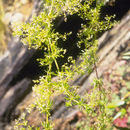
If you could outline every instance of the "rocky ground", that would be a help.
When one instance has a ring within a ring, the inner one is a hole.
[[[129,55],[129,60],[124,60],[122,54],[120,57],[109,66],[109,68],[107,68],[102,77],[103,78],[103,82],[106,89],[110,90],[109,100],[110,98],[111,100],[111,109],[109,110],[113,111],[113,119],[114,117],[113,125],[117,127],[113,127],[114,130],[124,128],[129,129],[130,127],[130,93],[130,57]],[[115,104],[118,104],[116,107]]]

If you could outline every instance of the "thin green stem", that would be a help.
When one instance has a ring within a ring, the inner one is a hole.
[[[50,38],[48,39],[49,41],[49,46],[50,50],[52,53],[53,55],[54,53],[52,48],[52,44]],[[59,72],[59,68],[56,58],[52,56],[56,66],[56,67]]]
[[[59,71],[59,67],[57,62],[55,58],[54,57],[54,61],[58,71]]]
[[[54,0],[52,0],[50,11],[48,15],[50,15],[52,12],[53,7],[54,3]]]

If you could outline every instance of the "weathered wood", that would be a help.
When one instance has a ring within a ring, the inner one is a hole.
[[[27,78],[23,79],[20,83],[18,83],[10,89],[9,90],[9,91],[5,94],[0,103],[0,121],[5,122],[5,121],[9,121],[11,117],[11,113],[14,109],[16,105],[20,102],[23,97],[26,96],[27,92],[30,88],[29,85],[31,82],[31,80],[29,79],[25,79]]]
[[[0,100],[1,100],[5,93],[10,89],[10,85],[9,85],[11,82],[25,65],[27,64],[29,60],[34,54],[36,50],[33,49],[29,50],[27,49],[29,48],[21,43],[19,38],[13,37],[12,37],[11,41],[10,41],[8,50],[6,51],[4,56],[0,58]],[[42,0],[35,0],[34,3],[34,7],[32,13],[32,14],[34,13],[38,13],[38,12],[40,8],[39,5],[40,7],[40,1]],[[30,17],[28,20],[29,21],[31,17],[31,14]]]
[[[8,90],[10,87],[10,85],[9,84],[18,73],[28,61],[31,57],[33,53],[33,51],[28,51],[26,47],[24,48],[22,48],[17,56],[15,60],[11,65],[6,72],[4,77],[1,79],[0,86],[0,101],[4,95]]]
[[[9,43],[8,48],[8,49],[2,57],[0,57],[0,123],[5,122],[10,120],[10,116],[12,112],[16,106],[21,100],[21,98],[24,99],[24,96],[29,92],[27,91],[31,91],[31,88],[29,84],[33,81],[25,76],[14,83],[12,85],[12,83],[20,72],[29,61],[35,53],[37,51],[33,49],[29,50],[28,47],[22,44],[19,38],[13,37],[12,37]],[[38,13],[38,12],[40,8],[40,1],[42,0],[35,0],[34,2],[34,6],[32,11],[32,15],[34,13]],[[31,17],[31,14],[28,20],[29,21]],[[1,126],[0,128],[1,130]]]

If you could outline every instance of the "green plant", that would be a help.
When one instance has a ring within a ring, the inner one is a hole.
[[[89,124],[89,129],[104,129],[107,125],[108,120],[110,120],[106,111],[106,94],[105,90],[102,86],[102,83],[98,76],[98,73],[96,69],[96,66],[98,59],[96,54],[97,50],[97,34],[102,31],[111,28],[113,24],[111,24],[110,20],[112,17],[106,16],[101,22],[100,17],[100,10],[103,5],[103,0],[91,0],[87,1],[77,0],[45,0],[43,11],[37,16],[32,16],[31,22],[23,24],[20,26],[16,26],[15,31],[15,35],[22,37],[22,42],[30,48],[34,48],[36,49],[41,48],[44,50],[43,54],[44,58],[38,60],[42,66],[46,66],[46,74],[38,79],[40,80],[35,80],[35,86],[32,88],[35,93],[35,101],[33,105],[40,110],[40,112],[46,114],[46,120],[42,124],[43,128],[47,130],[53,129],[53,125],[50,120],[50,111],[52,107],[53,103],[52,97],[56,95],[62,94],[66,95],[65,97],[66,101],[66,105],[69,106],[78,105],[80,109],[84,111],[94,119],[94,124]],[[64,54],[65,54],[67,50],[58,47],[59,39],[65,41],[69,35],[70,37],[72,32],[63,34],[61,34],[54,29],[54,21],[58,16],[63,16],[65,21],[67,21],[67,15],[77,14],[83,21],[81,28],[77,35],[80,39],[77,44],[79,48],[84,44],[85,48],[79,57],[81,60],[80,64],[77,64],[76,60],[74,60],[72,56],[68,56],[68,62],[63,64],[60,68],[58,61],[58,58],[64,58]],[[94,69],[97,76],[93,83],[93,88],[90,94],[86,94],[85,96],[80,96],[77,91],[77,86],[71,86],[69,83],[70,80],[73,80],[75,74],[83,74],[87,71],[89,75]],[[53,76],[57,76],[57,81],[53,80]],[[25,122],[25,126],[29,129],[31,128]],[[53,65],[57,66],[56,67],[56,71],[53,70]]]

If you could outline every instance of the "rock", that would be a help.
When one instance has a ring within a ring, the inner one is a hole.
[[[14,24],[19,24],[23,22],[24,21],[24,17],[22,13],[16,12],[18,13],[13,14],[10,20],[11,27],[14,28],[12,27],[16,25]]]
[[[27,4],[28,2],[28,0],[21,0],[20,2],[23,4]]]
[[[12,16],[12,12],[7,12],[4,17],[3,20],[6,25],[8,25],[11,21]]]

